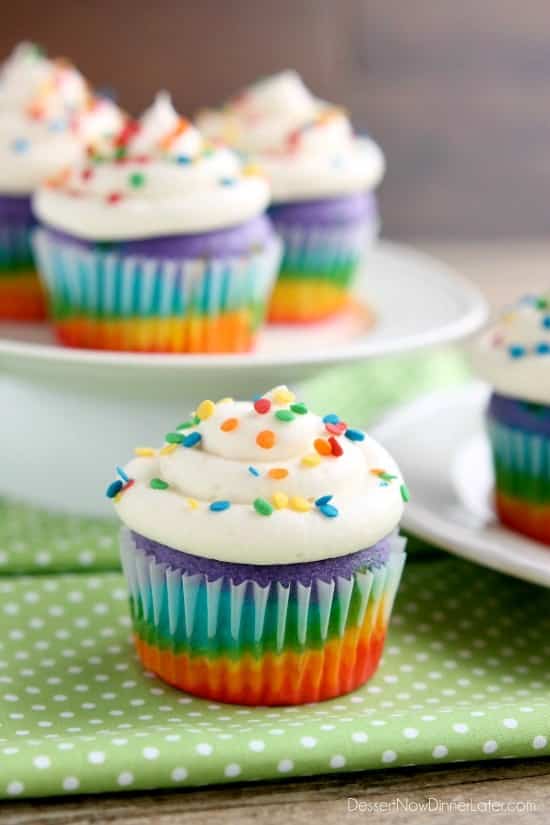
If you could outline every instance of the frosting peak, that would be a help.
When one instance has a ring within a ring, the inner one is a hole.
[[[372,545],[396,529],[407,493],[397,466],[384,449],[361,431],[350,428],[333,413],[322,418],[309,411],[286,387],[278,387],[252,402],[226,400],[202,402],[194,413],[166,436],[166,443],[159,451],[142,447],[108,491],[123,522],[132,530],[177,550],[220,560],[258,564],[295,563],[345,555]]]

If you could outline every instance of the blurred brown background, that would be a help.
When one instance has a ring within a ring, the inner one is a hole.
[[[149,103],[157,88],[169,88],[182,112],[193,113],[200,105],[213,104],[258,76],[294,66],[317,93],[349,107],[358,130],[367,128],[386,150],[389,171],[381,193],[385,234],[395,238],[462,239],[545,236],[550,212],[550,5],[548,0],[296,0],[23,0],[3,4],[0,31],[0,54],[4,57],[19,39],[35,39],[53,55],[68,55],[97,86],[115,88],[120,103],[135,114]]]

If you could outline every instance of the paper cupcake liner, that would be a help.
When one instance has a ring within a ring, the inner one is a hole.
[[[31,243],[32,226],[25,222],[8,221],[0,224],[0,320],[30,321],[41,320],[45,317],[46,303],[42,287],[35,269]]]
[[[41,275],[48,293],[56,330],[61,341],[71,346],[118,350],[135,350],[153,352],[231,352],[249,349],[262,322],[280,258],[280,241],[274,237],[260,249],[236,258],[176,260],[127,255],[87,248],[61,240],[47,230],[38,229],[34,237],[34,246]]]
[[[274,225],[283,242],[284,251],[278,278],[270,303],[269,320],[279,322],[303,322],[320,320],[342,310],[348,305],[350,291],[365,251],[378,235],[378,221],[371,218],[333,227],[319,226],[310,226],[280,222],[274,217]]]
[[[211,581],[203,574],[191,574],[169,567],[137,547],[130,532],[124,527],[121,536],[121,558],[130,593],[130,605],[137,650],[144,665],[172,685],[201,697],[239,704],[272,705],[298,704],[332,698],[355,689],[365,682],[376,670],[383,648],[387,627],[405,559],[405,540],[396,534],[391,537],[391,551],[385,564],[373,569],[360,568],[349,578],[316,579],[308,586],[296,581],[286,586],[275,580],[263,587],[250,579],[236,583],[226,576]]]
[[[495,503],[499,519],[509,527],[541,542],[550,545],[550,437],[508,426],[489,416],[488,423],[488,431],[492,450],[495,475]]]

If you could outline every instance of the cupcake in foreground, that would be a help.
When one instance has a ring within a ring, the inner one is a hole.
[[[87,142],[92,142],[104,131],[118,131],[124,117],[113,103],[95,98],[81,75],[72,65],[62,60],[49,60],[35,45],[24,43],[16,48],[0,70],[0,319],[19,320],[41,320],[45,315],[45,299],[35,268],[31,244],[31,233],[35,223],[31,210],[31,194],[41,181],[60,171],[67,163],[76,162],[84,153]]]
[[[394,462],[387,452],[361,430],[351,428],[335,414],[316,416],[283,385],[250,402],[223,399],[217,403],[203,401],[188,419],[167,434],[160,450],[141,446],[107,491],[123,524],[121,549],[123,566],[128,581],[136,647],[144,665],[174,686],[206,698],[241,704],[287,705],[328,699],[351,691],[363,684],[377,668],[404,562],[404,541],[397,532],[408,491]]]
[[[272,189],[271,217],[284,241],[284,255],[279,276],[270,305],[269,319],[280,322],[302,322],[317,321],[340,311],[349,305],[350,289],[365,249],[378,232],[378,215],[373,191],[384,174],[384,158],[378,146],[371,139],[355,136],[345,111],[313,96],[294,71],[286,71],[252,85],[218,111],[207,110],[199,115],[197,121],[207,136],[224,141],[237,148],[253,161],[258,161],[268,176]]]
[[[49,296],[58,337],[65,345],[101,349],[158,352],[236,352],[250,349],[263,318],[280,257],[280,243],[264,213],[269,197],[269,188],[263,176],[245,174],[236,155],[228,149],[211,147],[187,120],[176,113],[167,95],[162,93],[138,123],[129,123],[111,146],[40,189],[35,196],[34,209],[43,227],[35,235],[36,252]]]
[[[473,364],[478,374],[493,387],[487,414],[489,439],[491,443],[495,473],[495,507],[500,520],[510,528],[550,546],[550,291],[544,295],[524,297],[512,308],[500,317],[496,324],[481,337],[472,351]]]

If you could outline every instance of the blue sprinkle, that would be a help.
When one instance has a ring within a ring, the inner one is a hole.
[[[550,329],[550,315],[545,315],[542,321],[542,324],[543,328],[548,329]]]
[[[178,156],[177,161],[178,163],[183,165],[190,164],[192,161],[190,157],[185,155],[182,155]]]
[[[252,397],[252,401],[254,402],[264,397],[263,394],[257,394]]]
[[[526,354],[526,349],[521,345],[514,344],[508,347],[508,352],[511,358],[518,359],[524,357]]]
[[[353,429],[346,429],[345,435],[349,440],[354,441],[362,441],[365,439],[365,435],[361,431]]]
[[[117,465],[115,469],[116,469],[116,472],[124,482],[129,482],[130,480],[129,476],[126,473],[121,467]]]
[[[219,500],[211,503],[209,509],[214,512],[219,512],[224,511],[230,508],[231,504],[228,500]]]
[[[378,486],[381,487],[387,487],[389,486],[389,482],[387,481],[381,481]]]
[[[67,127],[67,122],[61,119],[51,121],[48,125],[48,130],[51,132],[60,132],[64,131]]]
[[[337,508],[330,504],[325,504],[321,506],[320,505],[319,510],[328,518],[333,518],[338,516],[338,512]]]
[[[333,497],[332,494],[328,494],[330,495],[326,495],[319,497],[315,502],[316,507],[321,507],[329,503]]]
[[[193,447],[201,441],[202,437],[200,433],[195,431],[188,435],[184,438],[182,443],[183,447],[189,447],[187,448]]]
[[[257,477],[261,476],[260,475],[260,472],[254,467],[253,466],[249,466],[248,469],[249,473],[254,476]]]
[[[231,186],[235,184],[237,179],[233,178],[221,178],[219,182],[220,182],[221,185],[226,186]]]
[[[542,342],[538,344],[537,344],[535,348],[536,353],[540,355],[545,355],[550,353],[550,344],[546,342]]]
[[[12,143],[12,147],[13,151],[19,154],[27,152],[30,146],[29,140],[23,137],[17,137]]]
[[[328,414],[323,417],[323,423],[339,424],[340,420],[339,416],[335,414]]]
[[[116,480],[111,483],[108,487],[106,491],[106,496],[109,498],[113,498],[120,492],[123,487],[122,481]]]

